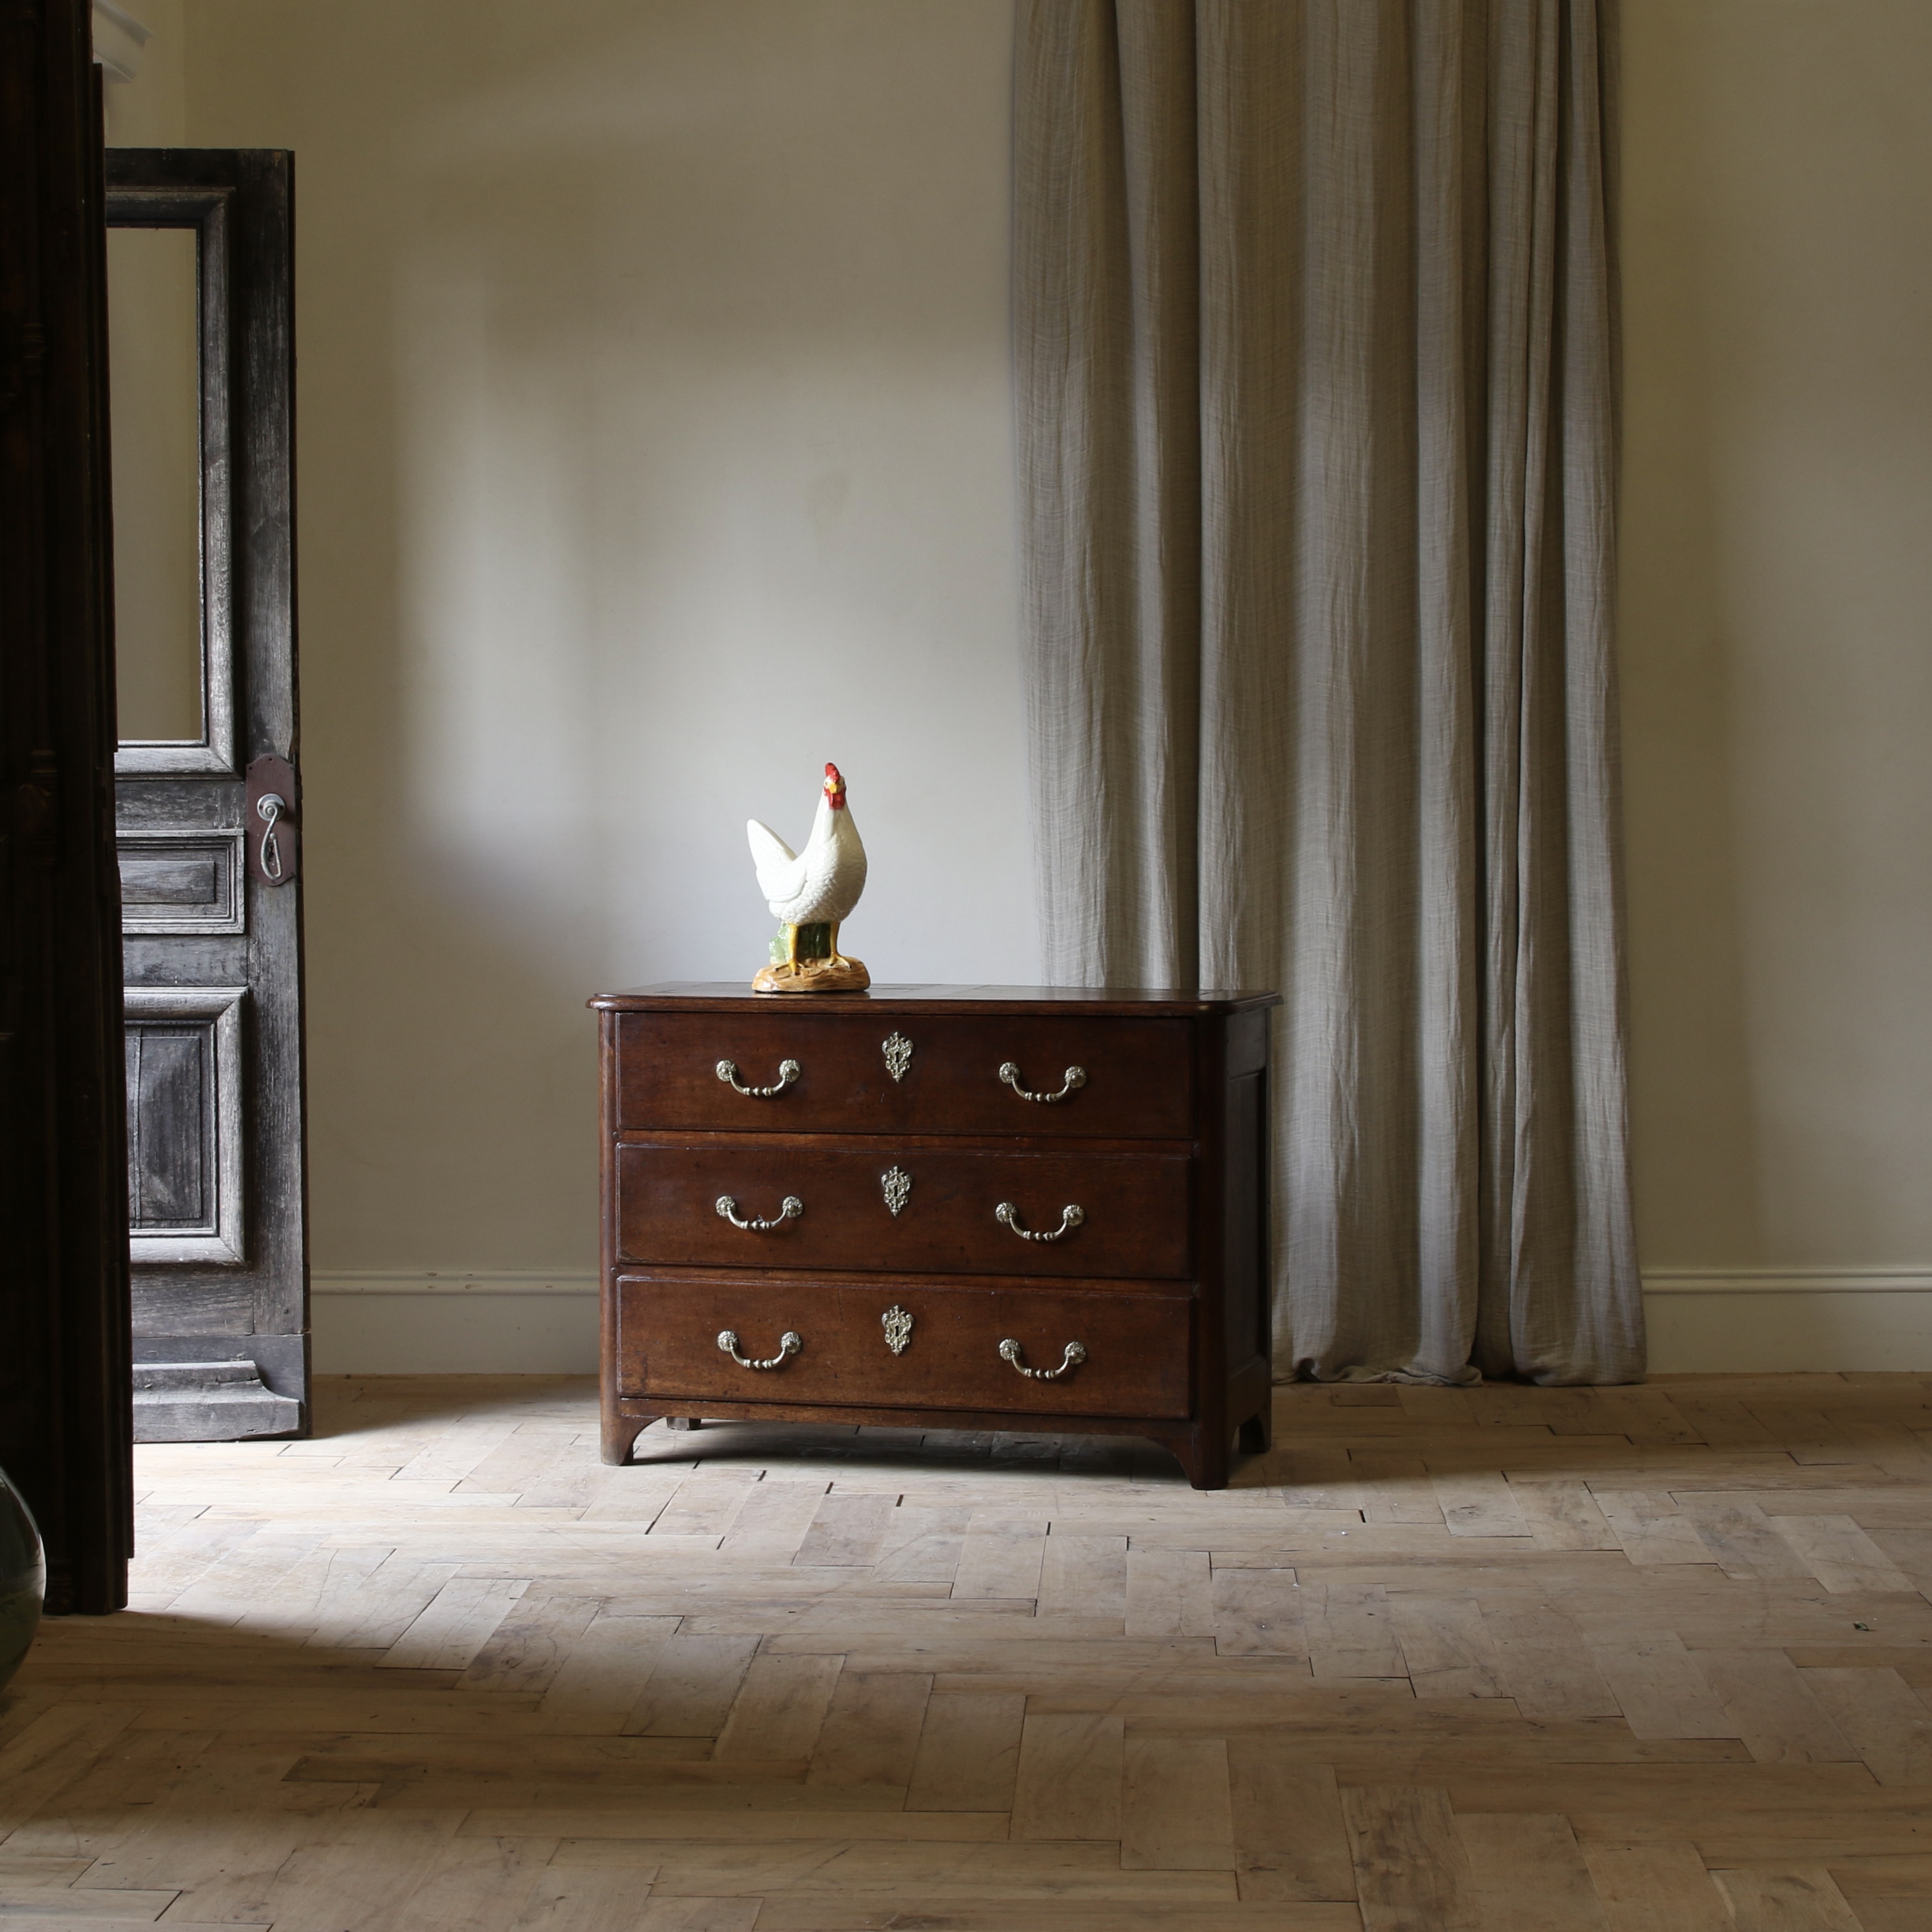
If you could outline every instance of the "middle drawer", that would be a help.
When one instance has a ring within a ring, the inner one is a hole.
[[[627,1263],[1181,1279],[1193,1273],[1188,1156],[1048,1153],[704,1144],[662,1138],[620,1142],[615,1152],[618,1259]]]

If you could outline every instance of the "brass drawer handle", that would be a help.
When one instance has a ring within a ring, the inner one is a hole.
[[[750,1359],[740,1352],[739,1339],[734,1330],[720,1331],[716,1339],[718,1348],[728,1354],[742,1369],[761,1371],[776,1370],[783,1366],[787,1359],[802,1348],[802,1340],[797,1332],[788,1330],[781,1337],[778,1354],[763,1361]]]
[[[769,1232],[784,1222],[802,1215],[804,1204],[799,1197],[789,1195],[784,1198],[778,1215],[770,1220],[753,1217],[742,1219],[737,1215],[736,1199],[729,1195],[718,1197],[715,1204],[717,1214],[742,1231]]]
[[[1020,1342],[1008,1338],[998,1344],[1000,1358],[1010,1364],[1022,1376],[1031,1379],[1058,1380],[1088,1359],[1088,1352],[1082,1343],[1076,1340],[1066,1343],[1060,1365],[1052,1370],[1028,1367],[1021,1360],[1022,1348]]]
[[[995,1211],[996,1219],[1027,1242],[1049,1242],[1058,1240],[1083,1223],[1085,1218],[1084,1209],[1075,1204],[1064,1207],[1061,1226],[1051,1232],[1028,1230],[1021,1225],[1016,1204],[1006,1201],[998,1204]]]
[[[736,1092],[747,1097],[766,1099],[780,1096],[786,1088],[801,1078],[802,1070],[799,1062],[788,1058],[780,1063],[777,1083],[766,1087],[748,1086],[742,1083],[736,1063],[728,1059],[718,1060],[715,1069],[718,1079],[730,1085]]]
[[[1037,1104],[1057,1104],[1084,1085],[1088,1078],[1084,1069],[1077,1065],[1067,1067],[1064,1072],[1062,1088],[1058,1092],[1048,1094],[1030,1091],[1021,1084],[1021,1072],[1017,1064],[1009,1060],[1000,1066],[998,1075],[1001,1082],[1008,1085],[1022,1099]]]

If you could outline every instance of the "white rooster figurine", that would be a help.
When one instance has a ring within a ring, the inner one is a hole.
[[[862,892],[867,874],[867,859],[847,803],[845,784],[836,765],[828,763],[816,816],[804,850],[796,852],[760,820],[748,820],[748,836],[759,886],[784,930],[785,958],[766,968],[753,982],[759,991],[854,991],[870,984],[864,965],[839,954],[838,926],[852,913]],[[800,929],[816,925],[830,925],[829,957],[800,961]]]

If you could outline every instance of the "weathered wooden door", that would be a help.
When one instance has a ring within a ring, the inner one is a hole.
[[[118,705],[116,832],[122,896],[136,1439],[208,1440],[304,1432],[308,1392],[299,811],[293,536],[292,160],[280,152],[110,149],[106,164]]]

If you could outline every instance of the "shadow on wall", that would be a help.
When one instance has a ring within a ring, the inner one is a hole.
[[[321,1268],[589,1268],[595,1255],[595,1072],[588,992],[667,977],[749,979],[772,931],[742,839],[748,814],[802,839],[827,758],[845,768],[874,871],[850,938],[880,980],[1035,976],[1014,558],[1006,302],[1006,10],[964,3],[664,4],[625,12],[571,0],[529,18],[353,0],[327,11],[212,0],[196,22],[196,138],[293,146],[300,173],[303,598],[314,1198]]]

